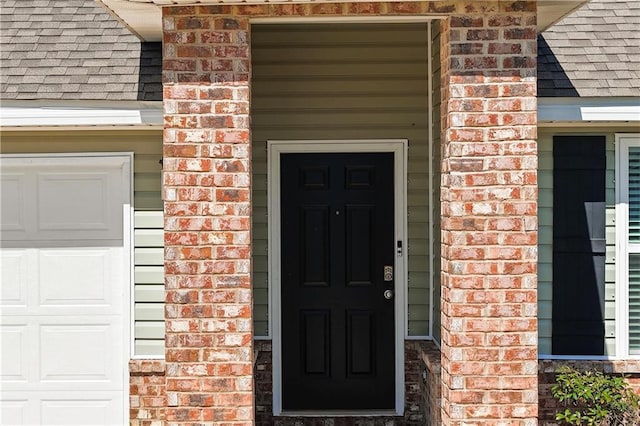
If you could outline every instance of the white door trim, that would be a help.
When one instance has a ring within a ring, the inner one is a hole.
[[[337,153],[360,152],[388,152],[394,154],[395,240],[403,241],[404,254],[396,257],[395,316],[395,384],[396,390],[395,415],[404,415],[404,344],[407,316],[406,301],[408,277],[407,260],[407,216],[406,212],[408,139],[382,139],[380,140],[315,140],[267,141],[268,157],[268,211],[269,301],[269,334],[272,338],[273,398],[273,416],[292,414],[298,415],[302,413],[287,413],[282,411],[282,356],[280,276],[281,255],[280,236],[280,153]],[[353,413],[335,412],[321,412],[325,415],[348,415]],[[320,413],[304,413],[310,415]]]
[[[100,164],[111,163],[121,166],[122,180],[126,186],[123,192],[124,202],[122,211],[123,249],[125,256],[123,260],[123,269],[122,316],[122,364],[123,368],[121,374],[123,382],[122,417],[127,422],[129,418],[129,372],[128,365],[131,358],[134,337],[133,328],[132,313],[134,298],[132,282],[133,282],[133,204],[133,166],[134,152],[86,152],[84,153],[56,153],[0,154],[0,167],[3,159],[13,159],[24,160],[26,164],[31,159],[50,159],[54,160],[64,158],[82,158],[86,160],[86,164],[90,165],[92,160],[97,160]]]

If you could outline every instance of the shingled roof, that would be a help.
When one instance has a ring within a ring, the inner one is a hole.
[[[1,0],[0,14],[0,97],[7,100],[161,100],[161,44],[142,42],[92,0]],[[538,86],[539,95],[545,97],[572,96],[593,97],[612,96],[640,96],[640,0],[593,0],[539,36]]]
[[[0,93],[1,99],[10,100],[162,100],[161,71],[161,43],[143,43],[103,9],[93,0],[2,0],[0,11]]]
[[[625,1],[615,0],[591,0],[590,2],[541,34],[538,40],[538,94],[543,97],[601,97],[612,96],[619,97],[640,96],[640,0]]]

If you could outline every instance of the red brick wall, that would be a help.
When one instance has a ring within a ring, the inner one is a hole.
[[[420,395],[421,399],[420,410],[424,419],[426,424],[433,426],[440,426],[442,423],[441,417],[442,395],[441,366],[441,352],[433,342],[416,342],[419,350],[419,356],[421,363],[422,375]]]
[[[163,9],[164,155],[165,270],[166,304],[167,421],[177,424],[235,421],[234,425],[252,424],[254,414],[253,391],[253,343],[250,226],[250,177],[249,82],[250,59],[248,18],[217,15],[217,7],[168,7]]]
[[[253,423],[253,354],[250,247],[250,184],[249,119],[250,31],[248,17],[291,16],[417,15],[422,14],[451,15],[442,24],[443,155],[442,170],[442,263],[443,423],[453,425],[474,421],[492,425],[494,419],[513,420],[525,425],[535,425],[537,412],[536,294],[537,222],[535,62],[536,54],[535,1],[427,1],[382,3],[330,3],[167,7],[163,9],[164,49],[163,71],[165,124],[164,139],[164,167],[166,304],[167,420],[175,424],[234,421],[236,425]]]
[[[165,362],[162,360],[131,360],[129,363],[130,381],[130,389],[129,393],[130,407],[130,426],[160,426],[164,424],[166,404]]]
[[[443,423],[447,425],[480,424],[489,425],[511,421],[532,426],[537,423],[537,170],[536,113],[536,4],[532,1],[503,1],[499,2],[470,2],[450,15],[441,25],[442,77],[442,122],[443,128],[441,192],[442,266],[442,339]]]
[[[270,426],[275,423],[283,425],[315,425],[338,424],[342,425],[365,424],[375,424],[386,425],[393,420],[404,425],[434,425],[424,415],[421,402],[423,397],[422,374],[424,367],[423,355],[424,355],[423,342],[417,341],[405,341],[405,413],[403,418],[386,417],[370,418],[370,423],[364,423],[363,418],[337,418],[333,419],[320,417],[316,417],[312,420],[292,417],[290,418],[280,417],[274,420],[273,415],[273,399],[272,388],[273,384],[272,361],[272,346],[271,341],[263,340],[257,340],[254,347],[258,353],[255,369],[256,403],[256,425]]]

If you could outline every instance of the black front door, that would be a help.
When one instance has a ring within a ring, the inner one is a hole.
[[[322,410],[393,409],[395,405],[395,384],[394,300],[384,291],[394,289],[394,280],[389,268],[394,268],[394,173],[393,153],[313,154],[281,154],[281,288],[283,410]]]

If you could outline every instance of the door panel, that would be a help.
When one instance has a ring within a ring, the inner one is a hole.
[[[345,154],[281,154],[282,326],[283,410],[391,409],[395,408],[395,370],[394,301],[384,297],[384,290],[393,289],[394,281],[384,281],[384,267],[394,265],[394,161],[392,153],[349,153]]]

